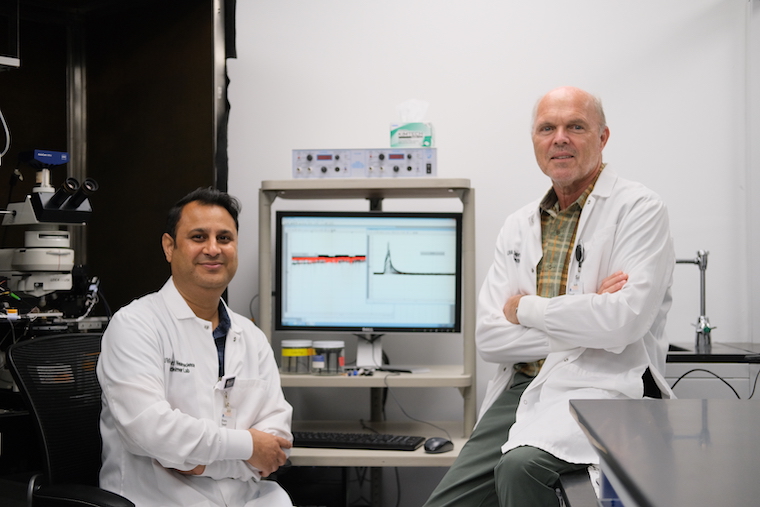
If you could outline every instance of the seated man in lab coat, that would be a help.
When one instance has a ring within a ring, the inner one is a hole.
[[[97,372],[102,389],[101,431],[103,442],[103,464],[100,475],[100,486],[128,498],[139,506],[219,506],[276,507],[293,505],[287,494],[274,482],[261,480],[286,462],[292,438],[290,431],[292,409],[283,396],[273,352],[264,334],[249,320],[233,312],[220,297],[236,272],[239,204],[235,198],[214,189],[197,189],[180,200],[170,212],[162,242],[165,256],[171,267],[171,277],[161,290],[134,301],[116,313],[104,334]]]
[[[671,305],[670,287],[675,260],[666,207],[656,194],[639,184],[622,179],[602,162],[602,152],[610,135],[600,101],[583,90],[566,86],[549,92],[535,105],[532,137],[538,167],[552,180],[552,187],[544,197],[508,216],[497,240],[494,260],[479,295],[476,340],[479,353],[485,361],[499,364],[496,376],[490,381],[474,433],[425,506],[557,506],[555,487],[560,474],[599,463],[596,454],[569,411],[569,400],[657,397],[670,397],[673,393],[663,379],[667,346],[664,334],[665,317]]]

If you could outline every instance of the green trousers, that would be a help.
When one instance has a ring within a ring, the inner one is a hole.
[[[555,486],[561,473],[581,469],[589,466],[565,462],[542,450],[529,446],[519,447],[502,454],[501,447],[507,440],[510,427],[514,424],[520,396],[534,378],[517,372],[511,386],[502,393],[481,419],[469,440],[463,447],[458,457],[423,507],[528,507],[559,506],[559,501],[555,491]]]

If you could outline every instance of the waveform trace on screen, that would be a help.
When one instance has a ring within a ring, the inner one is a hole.
[[[366,255],[327,255],[305,256],[299,256],[293,255],[291,258],[291,264],[316,264],[339,263],[347,263],[366,262]]]

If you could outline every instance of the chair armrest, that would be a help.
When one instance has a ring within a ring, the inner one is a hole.
[[[135,507],[134,503],[119,495],[94,486],[68,484],[64,485],[55,485],[43,486],[35,490],[32,495],[32,507],[81,507],[85,506],[100,507]]]
[[[566,473],[560,475],[558,490],[565,507],[586,507],[599,505],[598,500],[589,475],[588,468]]]

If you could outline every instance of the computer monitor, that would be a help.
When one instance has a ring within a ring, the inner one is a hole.
[[[452,333],[461,331],[461,299],[462,269],[461,265],[462,213],[281,211],[276,214],[275,330],[282,331],[341,332],[372,335],[396,332],[407,333]],[[360,339],[356,366],[379,366],[379,341],[368,352]]]

